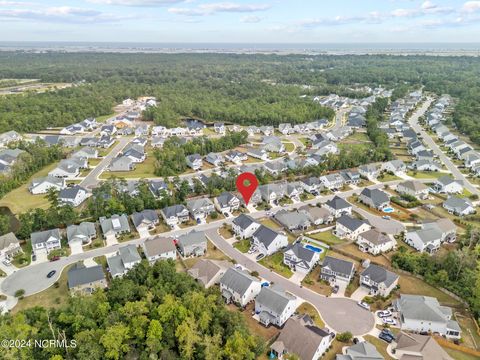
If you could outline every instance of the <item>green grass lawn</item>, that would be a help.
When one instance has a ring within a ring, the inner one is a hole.
[[[394,359],[390,356],[389,356],[386,350],[388,344],[384,341],[378,338],[371,335],[365,335],[364,337],[366,341],[370,342],[373,346],[374,345],[378,352],[383,356],[385,360],[392,360]]]
[[[424,296],[436,297],[441,304],[444,305],[458,306],[462,304],[455,299],[423,281],[413,276],[401,275],[398,283],[400,286],[399,294],[425,295]]]
[[[408,171],[407,174],[408,175],[415,178],[420,179],[435,179],[440,177],[446,175],[446,174],[442,172],[428,171],[418,171],[416,172],[412,171]]]
[[[313,239],[321,241],[329,245],[333,245],[340,244],[344,243],[345,241],[341,239],[336,236],[330,231],[324,231],[316,233],[305,235]]]
[[[281,275],[287,278],[290,278],[293,274],[293,273],[283,262],[283,254],[282,252],[278,252],[276,253],[266,257],[259,261],[259,263],[267,268],[272,270]]]
[[[45,209],[49,207],[49,203],[44,194],[33,195],[29,192],[28,188],[34,178],[43,177],[47,175],[49,171],[53,170],[58,164],[54,163],[42,169],[30,177],[26,183],[6,194],[0,201],[0,207],[8,207],[12,213],[17,214],[24,212],[30,209],[39,208]]]
[[[97,117],[96,116],[96,121],[100,123],[102,123],[106,121],[108,119],[114,116],[115,114],[116,113],[112,113],[110,114],[104,115]]]
[[[238,250],[243,253],[246,253],[250,248],[251,244],[250,240],[246,239],[242,240],[241,240],[234,243],[234,247]]]
[[[70,296],[67,285],[67,274],[69,269],[73,264],[64,269],[58,281],[58,288],[54,285],[36,294],[31,295],[19,300],[18,304],[12,309],[12,313],[16,313],[22,310],[33,307],[37,306],[41,306],[45,308],[56,308],[60,306],[66,302]]]
[[[277,223],[271,219],[269,218],[264,218],[260,220],[260,223],[267,227],[268,227],[274,230],[277,230],[281,228],[281,226]]]
[[[134,171],[120,172],[110,172],[108,171],[101,174],[100,178],[107,179],[113,176],[117,177],[130,178],[146,178],[155,177],[154,171],[155,169],[154,165],[155,159],[151,152],[147,152],[147,157],[145,161],[141,163],[136,163]]]
[[[289,142],[283,142],[283,143],[285,147],[285,151],[287,152],[291,152],[295,149],[295,145],[293,143]]]
[[[297,312],[300,314],[308,314],[318,328],[325,328],[325,323],[324,323],[315,307],[313,307],[310,303],[304,302],[297,308]]]
[[[401,179],[397,176],[392,174],[384,173],[385,174],[381,174],[378,178],[379,181],[383,182],[387,182]]]

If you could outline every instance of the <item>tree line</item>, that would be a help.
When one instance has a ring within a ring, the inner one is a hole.
[[[225,307],[218,288],[206,290],[185,273],[177,273],[173,261],[160,261],[151,266],[144,260],[121,278],[112,279],[108,291],[99,290],[90,296],[76,296],[69,298],[66,304],[57,309],[48,309],[38,306],[17,313],[0,316],[0,335],[2,339],[35,340],[49,339],[75,341],[75,347],[10,347],[2,349],[2,359],[32,359],[45,360],[78,359],[93,360],[134,358],[139,359],[164,359],[247,360],[256,358],[266,349],[262,339],[250,334],[240,313],[231,311]]]

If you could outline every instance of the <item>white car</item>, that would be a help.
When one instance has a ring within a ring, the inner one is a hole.
[[[392,312],[388,310],[382,310],[384,311],[379,311],[377,315],[379,315],[377,316],[381,318],[390,317],[392,314]]]
[[[384,324],[392,325],[394,326],[396,325],[396,321],[394,319],[390,318],[384,318],[382,319]]]
[[[360,300],[357,304],[361,307],[367,310],[370,310],[370,305],[368,303],[361,301]]]

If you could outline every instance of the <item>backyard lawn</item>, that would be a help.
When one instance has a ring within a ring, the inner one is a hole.
[[[399,281],[400,288],[399,293],[404,294],[422,295],[427,296],[436,297],[441,304],[444,305],[457,306],[461,305],[460,302],[455,299],[423,281],[413,276],[401,275]]]
[[[225,260],[229,260],[231,259],[227,256],[221,251],[210,241],[208,241],[207,244],[207,251],[205,255],[204,256],[188,258],[183,261],[186,267],[189,269],[197,263],[199,259]]]
[[[64,269],[58,281],[59,285],[58,287],[53,286],[36,294],[31,295],[19,300],[17,305],[12,309],[12,313],[16,313],[22,310],[33,307],[37,306],[41,306],[47,308],[56,308],[60,306],[66,302],[70,296],[68,291],[67,282],[67,274],[68,270],[73,264]]]
[[[16,189],[13,190],[6,194],[0,201],[0,207],[8,207],[12,213],[17,214],[28,211],[30,209],[40,208],[45,209],[49,207],[49,203],[45,195],[40,194],[38,195],[33,195],[29,192],[28,188],[34,178],[43,177],[47,175],[49,171],[53,170],[58,164],[54,163],[42,169],[30,177],[26,183]]]
[[[458,360],[478,360],[478,357],[474,355],[472,355],[462,352],[461,351],[447,348],[443,348],[453,359]]]
[[[287,152],[291,152],[295,149],[295,145],[293,143],[289,142],[281,142],[283,143],[285,147],[285,151]]]
[[[384,173],[378,177],[378,180],[382,182],[387,182],[397,180],[401,179],[397,176],[392,174]]]
[[[282,252],[278,252],[274,254],[266,257],[259,261],[259,263],[267,268],[272,270],[281,275],[287,278],[290,278],[293,274],[293,273],[283,262],[283,254]]]
[[[409,176],[419,179],[435,179],[440,177],[446,175],[446,173],[440,172],[430,171],[432,172],[424,171],[415,171],[417,172],[412,171],[408,171],[407,174]]]
[[[111,172],[109,171],[103,172],[99,178],[107,179],[113,176],[117,177],[132,178],[146,178],[155,177],[154,171],[155,167],[154,165],[155,159],[153,155],[153,150],[147,150],[147,157],[144,162],[135,164],[135,170],[129,171]]]
[[[330,231],[321,231],[323,232],[319,232],[312,234],[306,234],[307,237],[324,242],[325,244],[333,246],[333,245],[340,244],[344,243],[345,241],[341,239],[336,236]]]

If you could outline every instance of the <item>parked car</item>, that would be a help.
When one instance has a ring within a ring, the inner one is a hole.
[[[58,256],[53,256],[50,260],[51,262],[56,261],[57,261],[61,258]]]
[[[262,253],[256,256],[256,260],[258,261],[264,258],[265,256],[266,255]]]
[[[394,319],[390,318],[384,318],[382,319],[384,324],[392,325],[396,325],[396,321]]]
[[[381,219],[390,220],[391,218],[391,217],[387,215],[385,215],[381,217],[383,218]]]
[[[51,278],[52,277],[56,274],[56,270],[54,270],[50,271],[47,275],[47,278]]]
[[[395,340],[396,336],[395,338],[395,334],[389,329],[385,328],[382,330],[383,331],[381,332],[386,334]]]
[[[337,294],[339,290],[339,286],[337,285],[335,285],[332,290],[333,293],[336,294]]]
[[[379,335],[379,338],[387,342],[388,343],[390,343],[395,340],[395,338],[389,335],[389,334],[382,331]]]
[[[384,311],[379,311],[377,315],[381,318],[390,317],[392,314],[392,312],[388,310],[382,310]]]
[[[32,254],[32,261],[36,261],[36,254]]]
[[[370,310],[370,305],[367,303],[363,301],[359,301],[357,304],[361,307],[367,310]]]
[[[6,259],[3,261],[3,264],[7,266],[11,266],[11,264],[10,260]]]

